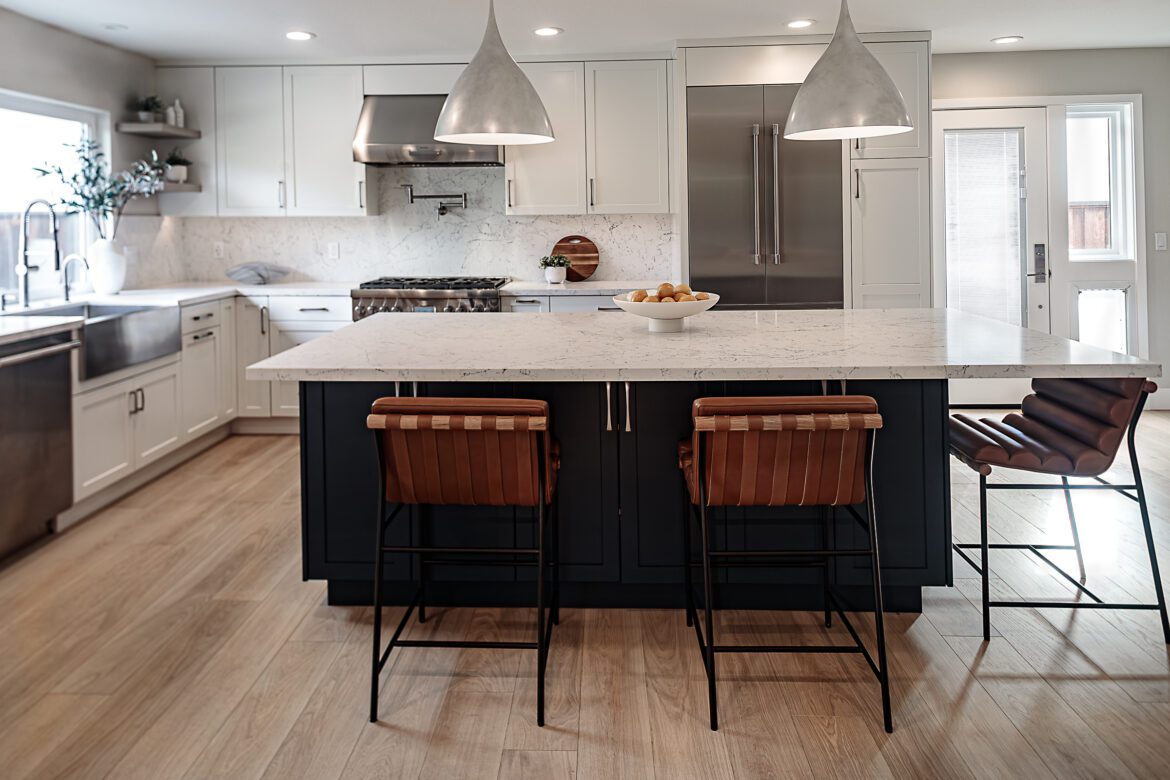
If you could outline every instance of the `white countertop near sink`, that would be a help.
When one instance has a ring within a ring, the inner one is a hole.
[[[541,281],[511,281],[501,289],[501,294],[511,296],[593,295],[603,295],[610,296],[638,289],[656,288],[662,281],[626,281],[622,280],[610,281],[587,280],[576,282],[566,282],[558,284],[551,284]]]
[[[910,379],[1161,376],[1160,364],[977,316],[946,309],[712,311],[690,318],[681,333],[650,334],[645,319],[626,313],[503,313],[461,317],[413,317],[373,316],[247,367],[248,379],[304,381],[635,381],[866,379]]]
[[[5,315],[0,317],[0,346],[81,328],[84,322],[84,318],[73,316],[68,317],[50,316]]]
[[[124,290],[116,295],[104,296],[93,294],[82,296],[78,300],[125,305],[190,305],[239,295],[258,296],[349,296],[351,290],[357,286],[357,282],[320,282],[308,281],[252,285],[238,284],[229,280],[224,282],[186,282],[176,283],[163,288],[153,288],[134,290]]]

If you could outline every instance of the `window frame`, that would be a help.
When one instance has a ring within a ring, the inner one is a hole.
[[[1135,217],[1136,171],[1133,104],[1129,102],[1095,103],[1069,103],[1066,107],[1066,122],[1075,118],[1103,118],[1109,120],[1110,212],[1111,249],[1077,249],[1069,246],[1069,262],[1137,261],[1135,248],[1137,229]]]

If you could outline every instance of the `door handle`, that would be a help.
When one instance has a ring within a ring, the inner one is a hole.
[[[81,340],[71,340],[71,341],[0,358],[0,368],[5,368],[33,361],[76,349],[82,345]]]
[[[780,125],[775,123],[772,125],[773,191],[773,231],[774,251],[772,255],[773,264],[780,264],[781,244],[781,189],[779,159],[780,147]]]
[[[1036,284],[1046,284],[1051,272],[1047,267],[1046,244],[1034,244],[1033,250],[1034,264],[1034,272],[1026,274],[1027,277],[1036,279]]]
[[[630,401],[630,395],[631,383],[627,380],[624,384],[625,394],[625,432],[629,433],[632,432],[631,420],[632,414],[632,409]]]
[[[612,419],[612,382],[608,381],[605,383],[606,393],[606,431],[608,432],[613,430]]]
[[[760,230],[761,226],[760,203],[760,181],[759,146],[760,124],[753,124],[752,129],[753,184],[754,247],[753,260],[756,265],[760,264],[761,254]]]

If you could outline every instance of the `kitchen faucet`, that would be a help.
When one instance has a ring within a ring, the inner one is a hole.
[[[24,211],[22,218],[20,249],[20,260],[15,269],[16,274],[20,277],[19,302],[23,307],[28,308],[30,304],[29,297],[29,273],[40,268],[29,264],[29,236],[32,209],[38,205],[43,205],[48,208],[53,245],[54,270],[61,270],[61,263],[59,243],[59,229],[57,217],[52,205],[48,200],[41,199],[31,201]]]
[[[89,266],[85,257],[77,253],[70,253],[61,261],[61,268],[64,297],[64,302],[69,302],[70,298],[70,287],[68,274],[70,264],[75,261],[81,261],[88,271]]]

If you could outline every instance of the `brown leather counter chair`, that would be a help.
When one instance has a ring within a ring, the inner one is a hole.
[[[694,627],[707,672],[711,729],[718,728],[715,654],[731,652],[772,653],[815,652],[861,653],[880,683],[885,731],[892,732],[892,723],[882,601],[881,575],[871,470],[876,430],[883,426],[875,399],[861,396],[699,398],[693,404],[694,435],[679,444],[679,460],[691,509],[690,516],[697,518],[700,534],[705,628],[700,628],[693,595],[690,521],[684,521],[684,541],[687,624]],[[855,642],[850,645],[718,645],[714,637],[712,568],[717,567],[811,564],[824,567],[826,626],[830,625],[830,608],[835,609]],[[826,542],[821,550],[713,550],[713,521],[709,507],[741,507],[822,506],[822,539],[826,539],[831,507],[842,507],[867,533],[869,544],[865,548],[840,549]],[[871,565],[877,652],[876,662],[847,618],[828,580],[831,559],[849,556],[868,557]],[[864,517],[854,506],[865,503]]]
[[[449,398],[386,398],[375,400],[366,425],[375,433],[381,473],[381,505],[377,524],[374,578],[374,621],[370,711],[370,722],[377,721],[379,677],[394,647],[535,649],[538,655],[537,722],[543,727],[545,674],[553,624],[558,622],[559,592],[559,563],[556,553],[556,521],[552,504],[558,461],[558,448],[549,431],[549,404],[537,400]],[[505,565],[535,565],[537,624],[535,642],[511,642],[406,640],[399,638],[417,606],[420,622],[425,621],[423,566],[437,553],[445,565],[497,563]],[[386,530],[405,507],[432,505],[531,507],[536,510],[535,548],[463,548],[385,545]],[[410,553],[418,556],[419,588],[384,651],[381,647],[381,583],[385,553]],[[549,617],[546,622],[545,578],[552,569],[552,594]]]
[[[1020,411],[998,420],[956,414],[950,420],[950,445],[953,455],[979,473],[981,543],[954,543],[954,550],[982,576],[983,639],[990,641],[990,609],[1003,607],[1078,608],[1117,610],[1159,610],[1165,641],[1170,645],[1170,628],[1134,439],[1136,426],[1149,394],[1158,388],[1143,378],[1113,378],[1109,379],[1037,379],[1032,382],[1033,393],[1024,399]],[[1113,490],[1139,504],[1158,603],[1154,604],[1106,602],[1085,587],[1086,576],[1072,501],[1073,490]],[[987,490],[1063,490],[1074,544],[988,543]],[[991,601],[989,585],[989,553],[991,549],[1024,550],[1033,553],[1087,597],[1089,601]],[[1111,467],[1123,440],[1127,440],[1134,484],[1112,485],[1099,476]],[[1061,483],[988,483],[987,477],[998,467],[1061,477]],[[1053,550],[1074,550],[1078,561],[1079,581],[1066,572],[1044,552]],[[978,548],[982,554],[978,564],[965,551]],[[1070,484],[1069,478],[1091,478],[1092,484]]]

